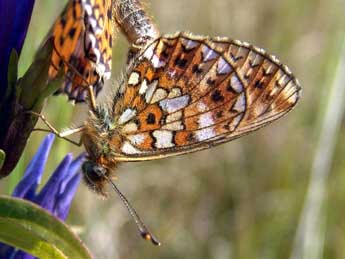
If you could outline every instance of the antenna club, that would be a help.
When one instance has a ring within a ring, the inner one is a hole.
[[[148,241],[150,241],[155,245],[160,246],[161,244],[157,239],[150,234],[146,232],[142,232],[141,235],[143,238],[144,239]]]

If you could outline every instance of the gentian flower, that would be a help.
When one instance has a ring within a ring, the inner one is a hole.
[[[22,48],[29,24],[35,0],[0,0],[0,15],[1,19],[0,28],[0,72],[0,96],[3,97],[6,91],[7,87],[7,77],[9,58],[11,53],[14,48],[19,55],[22,49]]]
[[[79,172],[80,167],[84,157],[82,154],[74,160],[71,154],[68,154],[62,161],[51,176],[46,184],[38,194],[37,192],[37,188],[40,182],[49,153],[55,137],[53,134],[49,134],[43,141],[28,166],[21,181],[17,185],[13,192],[12,196],[25,199],[33,202],[45,209],[55,216],[64,221],[67,216],[74,196],[81,179],[81,175]],[[9,246],[0,243],[0,258],[23,259],[29,259],[34,258],[33,256]]]
[[[0,144],[1,154],[5,154],[5,159],[1,159],[0,178],[5,177],[12,172],[20,158],[29,137],[38,119],[35,115],[28,113],[30,111],[37,113],[41,113],[44,101],[49,96],[55,92],[61,83],[60,81],[62,76],[50,81],[48,79],[48,70],[50,65],[53,48],[51,40],[47,40],[36,54],[33,62],[23,76],[19,80],[18,75],[18,64],[20,54],[27,32],[35,0],[0,0],[0,15],[1,19],[0,28],[0,126]]]
[[[0,0],[0,15],[1,19],[0,28],[0,126],[0,147],[6,154],[6,158],[3,165],[0,169],[0,178],[8,175],[16,165],[25,146],[26,142],[35,123],[29,116],[18,116],[18,113],[22,110],[23,106],[19,99],[19,95],[17,91],[17,64],[15,61],[10,64],[10,57],[13,50],[17,53],[18,59],[21,52],[29,25],[35,0]],[[26,95],[26,90],[22,93]],[[21,132],[18,128],[22,128]]]

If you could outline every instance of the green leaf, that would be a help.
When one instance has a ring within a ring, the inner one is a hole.
[[[48,40],[45,44],[40,50],[38,54],[35,59],[26,72],[23,76],[18,82],[17,87],[17,92],[19,96],[19,102],[25,109],[31,110],[33,106],[38,105],[37,102],[39,99],[41,102],[47,97],[46,94],[53,92],[51,88],[47,93],[46,87],[47,88],[49,79],[48,73],[51,62],[51,58],[53,49],[52,40]],[[59,88],[59,84],[53,84],[55,92]]]
[[[6,157],[6,153],[1,149],[0,150],[0,171],[5,161]]]
[[[11,94],[13,94],[14,88],[16,84],[18,75],[18,62],[19,58],[18,54],[15,49],[12,49],[10,56],[8,70],[8,86],[5,95],[5,100],[10,97]]]
[[[67,225],[38,206],[25,200],[6,196],[0,196],[0,241],[29,253],[39,258],[49,259],[76,258],[87,259],[92,257],[82,242],[67,226]]]
[[[55,92],[62,84],[65,79],[64,78],[63,73],[65,73],[61,70],[60,70],[55,78],[49,82],[44,90],[42,90],[41,94],[40,94],[33,104],[32,109],[32,111],[36,111],[36,112],[40,113],[44,103],[44,100]]]

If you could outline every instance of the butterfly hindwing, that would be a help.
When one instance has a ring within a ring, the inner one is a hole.
[[[212,39],[180,33],[172,36],[164,36],[153,41],[143,50],[128,72],[127,81],[116,101],[114,109],[115,114],[119,114],[116,122],[120,127],[120,134],[122,138],[120,152],[117,156],[120,160],[146,160],[192,152],[225,142],[241,136],[262,127],[284,115],[293,108],[299,99],[300,91],[299,84],[288,68],[283,65],[273,56],[266,54],[263,50],[241,42],[218,38]]]
[[[103,81],[109,78],[111,70],[112,46],[111,2],[110,0],[70,0],[67,4],[63,12],[57,19],[49,33],[47,38],[54,37],[54,49],[51,60],[51,66],[49,70],[50,79],[53,79],[57,74],[59,69],[63,67],[65,74],[65,81],[57,93],[63,93],[68,95],[69,99],[79,102],[84,101],[87,94],[86,88],[91,84],[97,94],[103,86]]]

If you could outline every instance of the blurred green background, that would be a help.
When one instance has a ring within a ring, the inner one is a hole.
[[[96,258],[241,258],[245,259],[268,258],[290,258],[295,246],[295,238],[310,179],[312,164],[319,137],[322,119],[339,58],[341,45],[345,32],[345,0],[283,0],[188,0],[153,0],[148,3],[148,11],[155,19],[162,32],[189,31],[197,34],[215,36],[225,36],[246,41],[263,48],[289,66],[301,83],[304,95],[296,108],[286,117],[261,130],[243,138],[203,152],[157,161],[124,164],[118,168],[119,178],[117,184],[138,211],[144,221],[164,245],[154,248],[150,243],[142,241],[132,220],[117,196],[112,193],[107,201],[90,192],[84,184],[80,186],[67,223],[74,227]],[[342,122],[331,163],[331,172],[324,182],[326,188],[325,205],[321,209],[325,216],[321,258],[345,258],[345,140],[345,128]],[[22,74],[28,67],[38,47],[54,20],[62,10],[65,1],[36,0],[32,21],[20,61]],[[66,102],[66,97],[51,97],[42,113],[59,129],[81,123],[88,113],[84,106],[74,106]],[[33,133],[22,157],[14,172],[0,184],[2,193],[9,193],[18,180],[45,134]],[[128,44],[120,34],[114,47],[113,65],[113,79],[108,88],[115,84],[123,72]],[[83,151],[62,140],[56,140],[46,170],[46,178],[69,151],[76,155]]]

